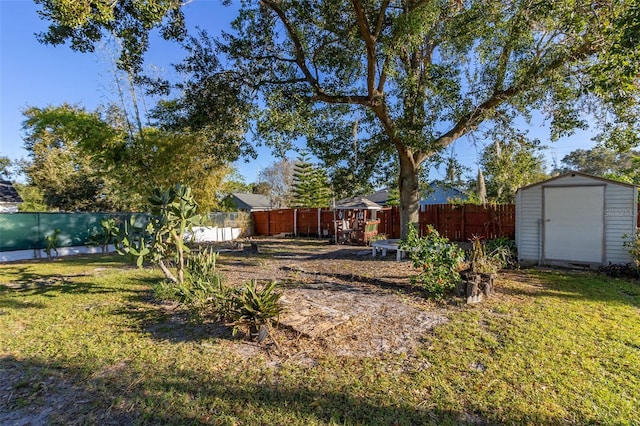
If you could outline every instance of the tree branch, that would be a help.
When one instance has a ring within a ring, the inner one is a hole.
[[[295,62],[298,66],[308,82],[318,91],[321,91],[319,81],[313,76],[306,63],[306,55],[302,43],[293,26],[282,9],[281,9],[277,0],[261,0],[262,3],[276,14],[284,26],[291,41],[293,42],[295,51]]]
[[[533,63],[523,75],[519,83],[515,83],[508,88],[503,90],[494,90],[491,96],[471,111],[461,117],[450,130],[443,134],[434,141],[435,148],[444,148],[449,145],[454,141],[476,127],[482,120],[486,113],[492,110],[505,101],[521,93],[525,90],[533,85],[537,84],[542,80],[558,69],[564,64],[568,62],[567,55],[563,55],[553,60],[545,66],[541,67]],[[572,60],[583,59],[593,52],[592,44],[587,41],[574,50],[573,54],[570,55]]]
[[[366,13],[360,1],[361,0],[352,0],[356,16],[356,19],[361,37],[365,44],[367,56],[367,89],[369,97],[372,99],[378,94],[375,86],[376,68],[376,38],[370,31]]]

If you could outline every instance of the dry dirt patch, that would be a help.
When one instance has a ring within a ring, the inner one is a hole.
[[[408,261],[396,262],[393,254],[383,258],[372,258],[370,250],[365,247],[336,246],[322,241],[294,240],[259,240],[260,255],[253,255],[247,252],[230,252],[221,254],[220,267],[230,284],[238,284],[249,279],[276,280],[282,284],[283,301],[288,310],[280,318],[273,344],[279,353],[291,356],[313,356],[316,351],[339,356],[374,357],[390,354],[412,354],[428,332],[434,327],[447,321],[444,308],[426,300],[423,293],[409,285],[409,277],[415,273]]]

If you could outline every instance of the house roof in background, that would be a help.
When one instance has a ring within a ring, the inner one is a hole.
[[[266,196],[261,194],[245,193],[235,192],[230,194],[242,203],[251,208],[256,209],[267,209],[271,208],[271,200]]]
[[[432,192],[427,195],[420,200],[420,205],[437,204],[448,204],[452,200],[458,199],[463,201],[468,199],[467,195],[462,191],[454,187],[448,187],[440,185],[436,183],[430,183],[430,185]]]
[[[390,195],[390,192],[388,188],[384,188],[379,190],[372,194],[364,196],[367,198],[367,199],[375,203],[379,204],[383,206],[386,205],[387,202]]]
[[[23,202],[23,201],[16,190],[13,185],[10,181],[0,180],[0,202],[7,203],[19,203]]]
[[[430,204],[445,204],[449,203],[451,199],[458,199],[465,200],[468,198],[464,192],[456,188],[444,186],[436,182],[431,182],[429,185],[432,191],[426,196],[421,198],[420,203],[421,205]],[[385,206],[390,196],[389,188],[384,188],[366,196],[367,199],[383,206]]]

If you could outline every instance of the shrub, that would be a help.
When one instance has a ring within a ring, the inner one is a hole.
[[[219,319],[224,318],[224,309],[229,303],[232,290],[223,284],[223,275],[216,268],[218,253],[209,248],[197,253],[191,253],[186,263],[184,282],[176,282],[165,280],[157,284],[154,288],[155,297],[160,300],[169,300],[176,301],[190,308],[196,316],[201,316],[206,311],[217,315]]]
[[[415,268],[420,270],[420,274],[411,278],[413,285],[421,285],[434,299],[440,299],[448,291],[452,290],[460,280],[458,269],[460,264],[464,259],[464,251],[456,245],[451,243],[446,237],[441,236],[433,226],[429,225],[425,237],[419,237],[415,227],[410,224],[408,235],[406,240],[401,241],[400,248],[406,251]]]
[[[606,275],[616,278],[640,278],[640,269],[634,265],[630,263],[624,264],[614,264],[609,261],[609,264],[600,268],[600,272]]]
[[[499,270],[509,266],[516,266],[515,254],[515,246],[511,240],[504,238],[500,238],[484,242],[480,236],[474,236],[471,240],[471,248],[469,254],[470,268],[472,272],[481,273],[495,273]]]
[[[54,257],[53,252],[57,257],[58,253],[57,249],[59,240],[60,229],[56,228],[53,232],[45,237],[45,246],[44,250],[46,254],[48,259],[52,259]]]
[[[640,268],[640,228],[637,228],[635,235],[631,240],[627,234],[622,235],[625,240],[624,246],[628,248],[628,252],[633,257],[636,267],[636,268]]]
[[[101,247],[102,253],[106,253],[109,244],[115,243],[119,235],[120,231],[119,220],[115,217],[111,217],[107,218],[103,218],[100,222],[100,229],[92,228],[85,244],[93,246]]]
[[[281,294],[275,291],[277,285],[276,281],[272,281],[263,286],[259,286],[257,280],[252,280],[244,284],[243,288],[235,291],[232,296],[231,304],[231,308],[228,314],[228,319],[234,327],[233,331],[234,335],[241,329],[245,329],[250,337],[257,337],[259,341],[265,337],[272,319],[277,317],[285,309],[280,300]]]
[[[486,250],[488,254],[500,263],[500,268],[515,267],[517,266],[517,248],[514,241],[505,237],[500,237],[486,241]]]
[[[195,319],[201,320],[206,315],[213,316],[217,320],[224,321],[232,325],[234,335],[241,329],[245,329],[249,338],[258,336],[261,341],[268,333],[268,326],[273,318],[277,317],[285,308],[280,301],[281,294],[275,291],[277,285],[275,281],[260,287],[255,279],[246,283],[240,288],[234,288],[224,284],[223,275],[217,270],[216,263],[218,254],[211,249],[206,249],[198,253],[192,253],[186,264],[185,278],[183,282],[176,282],[165,280],[157,284],[154,288],[155,297],[160,300],[170,300],[179,302],[188,308]]]

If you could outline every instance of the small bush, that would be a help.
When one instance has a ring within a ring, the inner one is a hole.
[[[105,218],[100,221],[100,229],[92,228],[89,233],[86,244],[92,246],[101,247],[102,253],[106,253],[108,245],[116,242],[120,232],[120,227],[119,220],[115,217],[108,217],[110,218]]]
[[[482,241],[482,237],[474,236],[471,240],[471,249],[469,255],[471,270],[478,273],[495,273],[499,270],[508,267],[513,267],[517,265],[515,243],[507,238],[499,238],[486,241]]]
[[[215,313],[222,317],[231,291],[223,284],[223,275],[215,268],[218,254],[211,249],[206,249],[197,253],[191,253],[185,265],[185,278],[182,283],[165,280],[157,284],[154,288],[155,297],[160,300],[167,300],[176,301],[190,308],[196,316],[200,316],[206,311]]]
[[[228,318],[234,328],[234,335],[241,329],[245,329],[250,337],[258,336],[258,340],[262,340],[267,332],[267,328],[273,318],[275,318],[284,311],[284,307],[280,301],[281,294],[275,291],[277,284],[274,280],[263,286],[259,286],[257,280],[252,280],[244,284],[244,288],[235,291],[232,296],[231,303],[231,308],[228,314]]]
[[[624,246],[629,249],[628,251],[634,259],[635,265],[637,269],[640,268],[640,228],[638,228],[633,238],[629,240],[629,236],[626,234],[623,235],[623,237],[626,241],[624,242]]]
[[[500,259],[502,263],[502,268],[517,266],[517,248],[514,240],[509,239],[505,237],[498,237],[500,238],[491,239],[486,241],[486,249],[489,254]]]
[[[412,284],[422,286],[434,299],[441,299],[445,293],[455,288],[460,279],[458,270],[460,264],[464,259],[464,251],[456,245],[451,243],[446,237],[441,236],[433,226],[429,225],[425,237],[419,237],[416,228],[410,225],[407,240],[401,241],[400,248],[406,251],[415,268],[420,270],[420,274],[411,278]]]
[[[283,311],[284,307],[279,301],[281,294],[275,291],[277,284],[273,282],[260,287],[255,279],[246,283],[240,288],[234,288],[224,284],[224,277],[217,269],[216,265],[218,254],[211,249],[206,249],[197,253],[192,252],[187,260],[185,270],[185,279],[182,283],[165,280],[157,284],[154,289],[154,293],[157,299],[177,301],[188,308],[195,319],[201,320],[204,316],[214,317],[215,320],[224,321],[232,325],[234,335],[241,329],[246,329],[248,337],[254,337],[259,333],[261,341],[268,332],[266,326]]]
[[[614,264],[609,261],[609,264],[600,268],[600,272],[611,277],[618,278],[633,278],[637,279],[640,278],[640,269],[630,263],[624,264]]]
[[[59,243],[59,239],[60,229],[56,228],[52,233],[45,236],[45,246],[44,250],[46,254],[48,259],[52,259],[54,256],[54,251],[56,257],[58,254],[57,248]]]

